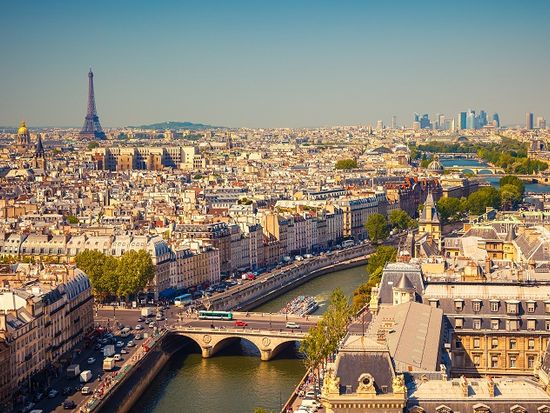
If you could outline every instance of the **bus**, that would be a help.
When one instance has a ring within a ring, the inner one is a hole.
[[[233,316],[232,312],[222,311],[208,311],[202,310],[200,311],[199,312],[199,319],[221,320],[232,320]]]
[[[191,294],[184,294],[174,298],[174,304],[177,306],[184,306],[191,303],[193,299]]]

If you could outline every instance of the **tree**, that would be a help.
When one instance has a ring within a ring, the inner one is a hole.
[[[357,311],[370,301],[371,288],[376,286],[381,280],[383,269],[387,263],[395,261],[397,254],[397,249],[391,246],[379,246],[375,252],[369,258],[367,265],[367,272],[369,276],[367,283],[362,284],[354,291],[352,300],[353,310]]]
[[[69,215],[68,217],[67,215],[66,221],[70,224],[71,224],[75,225],[79,223],[79,221],[77,217],[73,215]]]
[[[511,209],[521,202],[523,198],[522,194],[520,190],[517,185],[511,184],[506,184],[500,187],[499,192],[501,200],[501,204],[503,209]]]
[[[415,226],[415,221],[410,217],[408,213],[401,209],[397,209],[390,212],[389,219],[391,225],[401,230],[407,229]]]
[[[335,167],[335,169],[342,170],[348,170],[357,168],[357,161],[353,159],[344,159],[336,162]]]
[[[104,266],[107,256],[101,252],[93,250],[86,250],[76,254],[75,260],[77,267],[86,273],[90,280],[94,293],[98,295],[103,295],[109,291],[104,284],[103,280]]]
[[[522,195],[523,195],[525,190],[525,186],[522,180],[515,176],[511,175],[509,175],[502,177],[499,182],[501,188],[502,186],[510,184],[516,186]],[[505,154],[508,155],[510,154]]]
[[[127,297],[144,289],[149,282],[154,278],[154,266],[150,254],[144,250],[130,250],[123,254],[118,263],[117,273],[119,282],[118,285],[117,295],[120,297]]]
[[[327,330],[326,328],[327,348],[325,357],[336,351],[339,343],[346,333],[348,325],[352,315],[352,310],[347,297],[339,287],[332,292],[328,309],[323,316],[326,321]]]
[[[463,205],[458,198],[446,197],[448,198],[442,198],[437,201],[437,210],[441,219],[443,223],[453,222],[459,219],[461,213],[463,213]]]
[[[469,195],[468,200],[468,209],[471,214],[475,214],[479,215],[485,213],[487,207],[491,207],[497,209],[500,207],[500,196],[499,192],[493,187],[484,187],[479,189],[473,193]]]
[[[378,213],[374,213],[369,216],[365,224],[365,228],[367,231],[369,239],[375,242],[386,238],[389,234],[388,225],[385,218],[382,214]]]
[[[99,143],[97,142],[89,142],[87,146],[88,150],[91,150],[96,148],[99,147]]]

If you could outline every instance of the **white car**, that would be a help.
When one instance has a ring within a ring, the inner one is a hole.
[[[138,324],[135,326],[135,330],[142,330],[143,328],[144,327],[140,324]]]
[[[301,328],[300,325],[294,322],[287,322],[286,324],[286,328],[293,329],[297,329]]]
[[[92,393],[92,391],[90,387],[86,386],[84,386],[83,388],[82,386],[81,393],[83,395],[87,395]]]
[[[134,341],[130,340],[127,344],[127,347],[134,347],[135,345]]]
[[[115,354],[114,357],[113,357],[115,361],[119,361],[123,360],[122,356],[119,354]]]
[[[96,362],[94,361],[96,361],[94,357],[90,357],[89,359],[88,357],[87,363],[91,365],[92,364]]]
[[[119,348],[124,346],[124,343],[122,341],[118,341],[116,344],[116,348],[117,347]]]

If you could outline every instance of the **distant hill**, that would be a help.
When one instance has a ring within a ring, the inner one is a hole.
[[[178,129],[191,129],[195,130],[210,129],[221,128],[218,126],[214,126],[188,122],[166,121],[167,122],[156,123],[147,125],[135,126],[128,126],[132,128],[147,129],[155,130]]]

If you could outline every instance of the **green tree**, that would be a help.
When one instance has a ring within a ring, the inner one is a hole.
[[[326,331],[327,347],[325,357],[337,350],[338,344],[345,335],[347,331],[347,327],[352,315],[352,310],[348,298],[339,287],[332,292],[328,308],[323,317],[326,323]]]
[[[458,220],[460,216],[460,214],[464,212],[463,208],[463,204],[460,199],[456,198],[449,197],[447,198],[440,198],[437,202],[437,210],[442,221],[444,223],[452,222]]]
[[[144,250],[137,250],[139,251],[130,250],[123,254],[120,258],[118,262],[117,274],[118,278],[118,284],[117,295],[120,297],[127,297],[144,289],[154,276],[154,266],[150,254]]]
[[[335,169],[342,170],[348,170],[357,168],[357,161],[353,159],[344,159],[336,162],[335,167]]]
[[[91,150],[96,148],[99,147],[99,143],[97,142],[89,142],[87,146],[88,150]]]
[[[509,175],[502,177],[499,182],[501,188],[502,186],[510,184],[516,186],[520,192],[521,195],[523,195],[525,190],[525,186],[522,180],[515,176],[511,175]]]
[[[68,215],[70,216],[67,216],[66,220],[69,224],[73,224],[74,225],[79,223],[79,221],[77,217],[73,215]]]
[[[491,207],[497,209],[500,207],[500,196],[499,192],[493,187],[484,187],[479,189],[473,193],[469,195],[468,200],[468,209],[471,214],[475,214],[479,215],[484,213],[487,207]]]
[[[386,219],[381,213],[375,213],[370,215],[364,225],[367,231],[369,239],[375,242],[381,240],[385,239],[389,234],[389,230],[388,225]]]
[[[410,228],[415,226],[415,222],[409,215],[405,210],[397,209],[390,212],[389,219],[391,225],[401,230]]]
[[[501,200],[501,204],[503,209],[513,209],[517,204],[521,202],[523,198],[522,194],[520,190],[517,185],[511,184],[506,184],[500,187],[499,192]]]
[[[85,272],[88,276],[95,294],[101,296],[109,292],[104,283],[103,276],[104,266],[106,258],[106,255],[101,252],[93,250],[84,250],[76,255],[75,262],[78,268]]]

